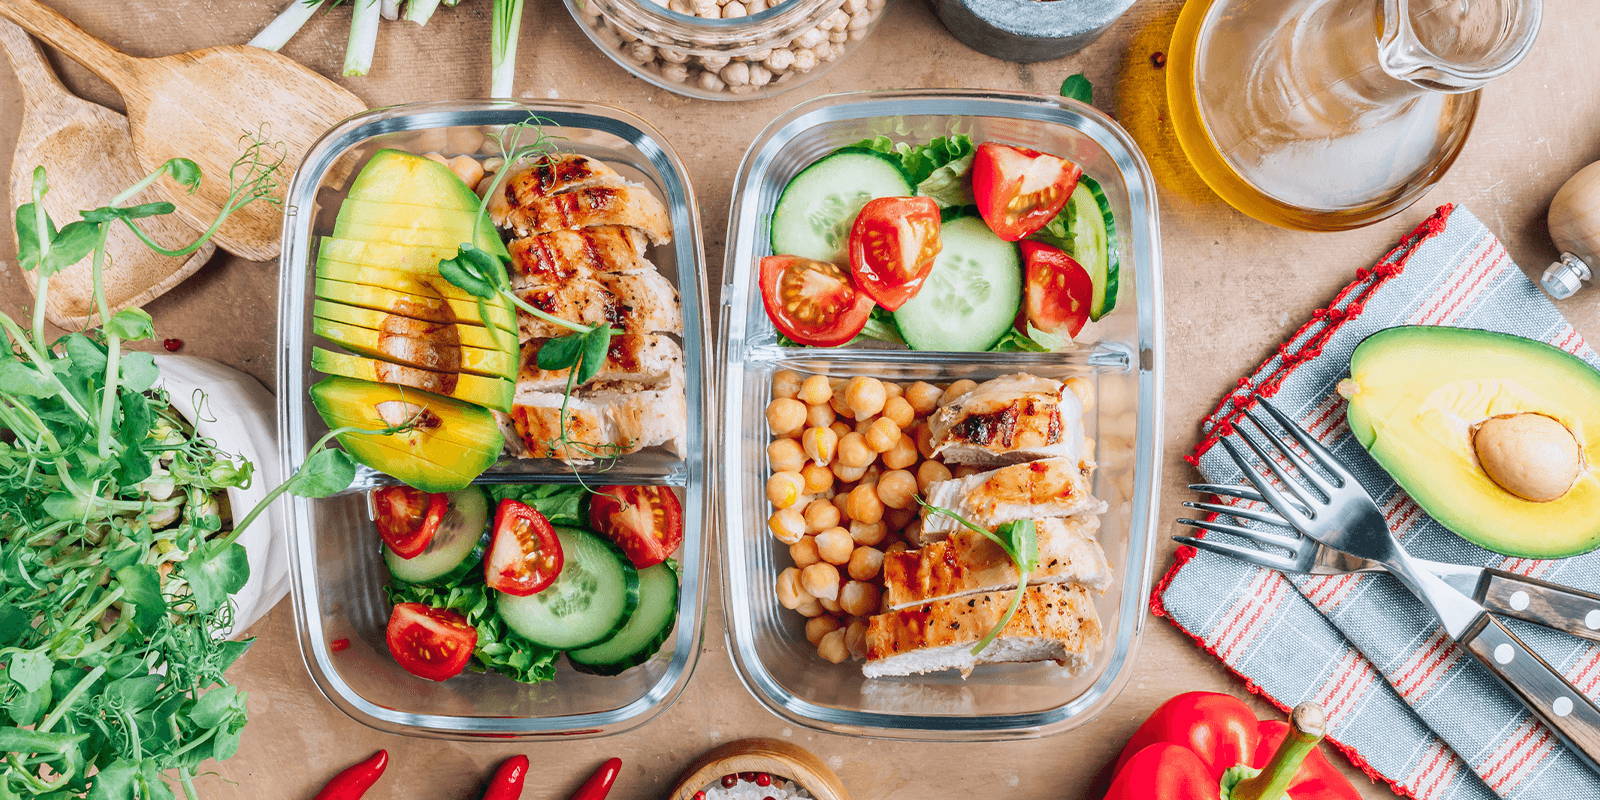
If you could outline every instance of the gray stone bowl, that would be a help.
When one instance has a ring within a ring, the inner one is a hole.
[[[1065,56],[1089,44],[1132,5],[1133,0],[930,0],[937,15],[954,36],[966,45],[987,55],[1014,62],[1036,62]]]

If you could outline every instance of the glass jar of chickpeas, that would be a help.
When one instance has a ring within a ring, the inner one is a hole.
[[[565,0],[569,10],[591,40],[612,59],[637,76],[676,93],[704,99],[735,100],[771,96],[808,82],[840,59],[855,43],[865,40],[884,11],[885,0]]]
[[[772,438],[766,452],[772,472],[765,486],[772,509],[767,528],[772,536],[787,547],[790,565],[781,570],[775,587],[779,604],[806,617],[805,634],[823,659],[834,663],[864,658],[867,618],[881,611],[883,591],[882,570],[886,555],[921,545],[921,524],[916,497],[932,483],[976,471],[976,467],[958,467],[956,473],[933,457],[927,418],[942,404],[976,386],[970,379],[943,386],[922,382],[899,383],[866,376],[843,378],[784,370],[773,374],[772,399],[764,412]]]

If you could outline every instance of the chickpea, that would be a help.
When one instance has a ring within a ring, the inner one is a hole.
[[[830,465],[830,469],[838,480],[843,483],[852,483],[861,480],[867,469],[863,467],[847,467],[836,461],[834,464]]]
[[[881,460],[884,465],[892,469],[906,469],[917,463],[920,456],[916,448],[914,440],[909,436],[902,433],[894,445],[887,451],[881,454]]]
[[[859,659],[865,658],[867,654],[866,635],[869,625],[861,619],[854,619],[846,628],[844,637],[846,648],[852,658]]]
[[[1094,405],[1095,396],[1093,383],[1087,378],[1081,376],[1077,376],[1065,380],[1066,387],[1079,399],[1085,413],[1091,411]]]
[[[819,498],[811,502],[805,509],[803,517],[804,530],[808,533],[819,533],[830,528],[837,527],[840,523],[842,515],[837,506],[829,500]]]
[[[778,398],[770,402],[766,409],[766,417],[773,435],[786,436],[798,433],[806,421],[806,406],[797,400],[790,398]]]
[[[845,634],[843,630],[835,629],[822,636],[817,645],[819,656],[830,663],[838,664],[843,662],[849,658],[849,652],[845,640]]]
[[[808,596],[803,598],[801,602],[793,610],[808,618],[814,618],[822,615],[825,610],[821,604],[814,598]]]
[[[824,611],[831,614],[837,614],[841,613],[841,608],[836,600],[824,598],[815,598]]]
[[[893,421],[898,428],[904,429],[912,425],[915,420],[915,411],[909,402],[904,397],[896,396],[887,399],[881,417]]]
[[[865,436],[867,432],[877,420],[877,417],[869,417],[856,420],[853,430],[856,432]]]
[[[806,456],[819,466],[827,466],[834,457],[840,437],[830,428],[823,426],[806,428],[800,437],[800,442]]]
[[[921,519],[916,519],[909,523],[901,532],[903,539],[907,542],[922,544],[923,527],[923,523]]]
[[[835,384],[833,393],[828,402],[829,406],[838,416],[846,418],[853,418],[853,412],[846,402],[842,384]]]
[[[904,386],[899,383],[891,381],[885,381],[884,384],[886,398],[891,399],[903,396],[904,390]]]
[[[802,496],[804,485],[804,479],[799,472],[786,471],[776,473],[767,479],[766,488],[766,495],[770,502],[778,509],[785,509],[795,505]]]
[[[801,572],[801,586],[816,599],[837,602],[840,590],[841,577],[837,567],[832,564],[818,562],[805,567]]]
[[[776,585],[776,594],[781,606],[787,609],[794,610],[798,608],[804,600],[810,599],[804,592],[800,582],[800,569],[793,567],[789,567],[780,572]]]
[[[854,488],[852,484],[851,486],[841,486],[830,499],[830,501],[840,513],[842,519],[847,519],[848,515],[846,509],[849,491]]]
[[[917,491],[917,482],[912,473],[906,470],[892,470],[880,476],[876,485],[878,499],[886,506],[892,509],[907,509],[913,505],[913,498]]]
[[[826,405],[833,395],[833,389],[827,377],[822,375],[810,375],[799,386],[797,398],[810,405]]]
[[[882,382],[875,378],[859,376],[850,380],[845,389],[845,400],[856,419],[877,415],[883,408],[887,396]]]
[[[874,523],[882,520],[884,508],[877,494],[875,484],[861,482],[847,496],[845,511],[851,519],[867,523]]]
[[[917,415],[926,415],[932,413],[938,405],[943,392],[938,387],[926,382],[918,381],[906,388],[905,397]]]
[[[959,465],[954,472],[954,478],[966,478],[984,471],[984,468],[974,465]]]
[[[459,155],[446,162],[451,170],[469,187],[476,187],[485,175],[485,170],[482,164],[475,158],[465,155]]]
[[[833,527],[816,534],[814,539],[819,555],[823,561],[835,565],[843,565],[849,562],[854,550],[854,542],[848,531],[842,527]]]
[[[770,466],[776,472],[789,472],[798,471],[805,464],[806,456],[800,443],[793,439],[788,438],[776,439],[768,445],[767,452]]]
[[[424,157],[445,166],[449,166],[449,160],[447,157],[436,151],[424,153]]]
[[[841,420],[836,420],[828,427],[832,430],[841,438],[847,435],[853,431],[852,427],[847,423]]]
[[[813,537],[805,536],[798,541],[790,545],[789,552],[791,560],[796,567],[803,569],[820,561],[820,556]]]
[[[840,629],[842,625],[838,619],[832,616],[820,616],[808,620],[805,626],[805,633],[808,640],[812,645],[817,645],[824,635]]]
[[[833,409],[829,405],[825,404],[810,405],[806,407],[806,423],[812,427],[831,427],[837,418]]]
[[[873,449],[863,435],[852,431],[838,440],[836,460],[841,464],[848,467],[865,469],[876,459],[877,451]]]
[[[920,492],[927,492],[930,485],[935,482],[948,480],[952,479],[952,473],[945,465],[939,462],[929,460],[919,465],[916,473],[917,485]]]
[[[847,571],[851,578],[857,581],[871,581],[879,575],[882,569],[884,558],[883,552],[871,546],[863,546],[854,548],[847,563]]]
[[[977,386],[976,382],[969,379],[963,379],[950,384],[941,395],[938,401],[938,405],[947,405],[962,396],[972,391]]]
[[[873,523],[867,523],[853,520],[850,525],[850,532],[853,540],[857,545],[868,546],[876,546],[882,543],[888,536],[887,526],[881,521]]]
[[[887,508],[885,512],[884,523],[888,529],[897,531],[902,530],[918,517],[918,511],[911,507],[905,508]]]
[[[796,544],[807,532],[806,521],[798,510],[793,507],[777,511],[769,517],[768,526],[769,530],[776,539],[785,544]]]
[[[887,452],[897,444],[901,435],[900,427],[892,420],[886,417],[878,417],[870,426],[864,435],[867,445],[877,453]]]
[[[799,374],[791,370],[780,370],[773,373],[772,378],[772,397],[777,398],[795,398],[802,385]]]
[[[896,540],[890,544],[884,549],[885,555],[903,552],[909,549],[906,542],[901,540]]]
[[[839,592],[839,604],[842,610],[854,616],[867,616],[877,611],[881,601],[879,588],[874,584],[861,581],[849,581]]]

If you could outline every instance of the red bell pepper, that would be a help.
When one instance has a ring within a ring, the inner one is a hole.
[[[1229,695],[1207,692],[1190,692],[1173,697],[1156,710],[1135,733],[1121,753],[1106,800],[1352,800],[1361,800],[1358,792],[1315,747],[1326,731],[1322,707],[1309,703],[1296,707],[1289,723],[1278,720],[1258,720],[1245,703]]]

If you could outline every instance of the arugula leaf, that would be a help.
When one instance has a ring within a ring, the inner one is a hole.
[[[1076,73],[1065,79],[1062,84],[1059,92],[1061,96],[1087,104],[1093,105],[1093,86],[1083,73]]]

